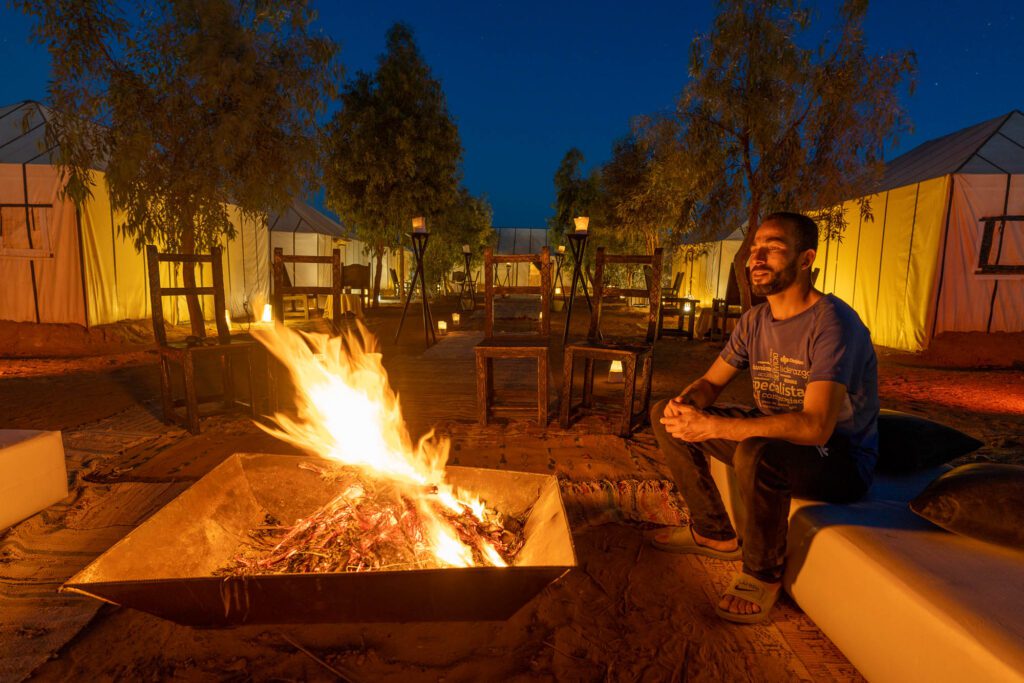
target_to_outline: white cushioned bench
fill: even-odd
[[[877,476],[865,500],[847,506],[795,499],[791,508],[788,558],[783,587],[842,651],[867,679],[874,681],[1024,681],[1024,549],[1010,549],[949,533],[916,516],[906,504],[944,470],[937,468],[904,477]],[[734,522],[744,512],[732,505],[735,481],[729,467],[713,459],[712,470]]]
[[[61,433],[57,431],[15,430],[0,430],[0,532],[68,496],[66,468]]]

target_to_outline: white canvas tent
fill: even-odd
[[[1024,113],[1015,111],[927,142],[888,163],[883,182],[871,199],[873,220],[862,220],[855,199],[843,204],[849,225],[840,242],[820,243],[816,264],[821,270],[817,286],[851,303],[871,331],[874,343],[910,351],[924,350],[932,337],[947,332],[1024,332],[1024,220],[984,222],[984,218],[1024,215]],[[708,259],[706,280],[724,282],[731,258]],[[709,246],[726,250],[737,235]]]
[[[297,202],[285,212],[269,217],[268,224],[271,236],[271,250],[280,247],[284,255],[298,255],[321,256],[330,255],[333,249],[339,249],[342,264],[368,264],[371,268],[371,285],[376,265],[365,244],[347,233],[341,224],[305,203]],[[292,283],[296,286],[330,286],[331,269],[329,265],[291,263],[286,266]],[[398,251],[383,254],[381,289],[389,289],[391,285],[388,274],[389,268],[394,268],[397,275],[401,270]],[[411,251],[406,249],[406,270],[411,265]]]
[[[684,248],[676,251],[674,272],[683,272],[682,295],[699,300],[701,306],[710,307],[713,300],[725,298],[731,269],[731,264],[742,243],[744,235],[742,229],[736,229],[715,240],[703,244],[693,243],[686,243]]]
[[[103,169],[96,170],[93,196],[77,212],[71,200],[60,197],[61,179],[56,163],[57,148],[49,146],[46,132],[49,110],[36,102],[24,102],[0,108],[0,320],[21,322],[72,323],[88,326],[128,319],[147,319],[151,315],[145,258],[117,229],[120,218],[112,211],[103,178]],[[365,263],[369,260],[359,242],[345,239],[341,225],[300,201],[288,210],[265,221],[243,217],[236,208],[230,211],[236,237],[222,243],[227,306],[235,319],[244,316],[247,308],[258,315],[270,294],[271,245],[285,247],[285,253],[307,254],[330,253],[331,245],[341,243],[344,263]],[[182,301],[164,303],[168,321],[177,322],[187,319],[187,309]],[[161,278],[166,285],[175,278],[169,263]]]
[[[497,254],[522,254],[539,253],[543,247],[548,245],[548,229],[541,227],[495,227],[497,242],[493,252]],[[495,276],[502,285],[517,286],[537,286],[540,281],[540,273],[532,264],[524,263],[500,265]],[[561,274],[567,285],[571,275],[571,269]],[[482,284],[482,278],[478,282]]]

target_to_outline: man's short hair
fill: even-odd
[[[798,253],[811,249],[816,250],[818,245],[818,228],[816,222],[806,215],[794,212],[776,212],[767,216],[761,223],[777,223],[785,225],[791,230],[795,239],[795,248]]]

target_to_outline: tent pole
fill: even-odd
[[[878,309],[880,298],[881,281],[883,272],[882,265],[884,258],[885,234],[886,230],[888,201],[890,192],[887,190],[886,195],[885,206],[883,212],[884,213],[882,226],[882,230],[879,259],[879,265],[878,280],[876,286],[876,300],[874,308],[872,312],[872,317],[877,318]]]
[[[851,299],[849,303],[853,307],[855,307],[856,297],[857,273],[858,272],[860,244],[862,235],[863,225],[863,214],[859,213],[857,239],[857,247],[855,253],[855,260],[853,272],[853,286],[851,292]]]
[[[25,206],[26,230],[29,248],[34,249],[31,232],[31,210],[29,206],[29,199],[27,189],[27,164],[22,164],[23,190],[23,194]],[[31,281],[32,283],[33,299],[36,323],[41,323],[40,317],[36,277],[35,263],[34,259],[29,259]]]
[[[90,326],[89,320],[88,299],[86,281],[82,224],[81,225],[80,209],[76,203],[75,209],[76,227],[78,236],[78,240],[81,284],[82,287],[83,307],[85,326],[88,330]]]
[[[999,282],[997,278],[994,283],[993,289],[990,301],[990,307],[986,329],[986,333],[991,333],[991,328],[994,311],[994,305],[997,297]],[[1006,187],[1002,215],[1007,216],[1008,203],[1012,181],[1012,174],[1006,173]],[[997,249],[996,264],[1001,256],[1001,251],[1005,229],[1005,217],[1002,222],[1002,228],[1000,232],[1000,241]]]
[[[909,277],[913,260],[913,248],[914,236],[916,229],[916,219],[919,202],[920,184],[918,183],[915,190],[915,195],[914,210],[912,218],[910,240],[908,251],[908,261],[905,279],[904,307],[907,307],[907,299],[909,291]]]
[[[948,235],[950,226],[952,203],[956,175],[950,174],[949,179],[949,188],[947,201],[946,216],[941,257],[939,264],[939,278],[936,290],[931,329],[929,340],[935,337],[937,326],[937,320],[941,298],[941,294],[944,277],[946,256],[948,241]]]
[[[114,288],[115,304],[117,313],[115,317],[119,319],[121,316],[121,305],[118,279],[117,256],[117,239],[113,207],[108,194],[108,202],[110,223],[111,235],[111,251],[114,280]]]

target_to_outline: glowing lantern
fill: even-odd
[[[613,360],[610,367],[607,380],[610,383],[624,383],[622,362],[618,360]]]

